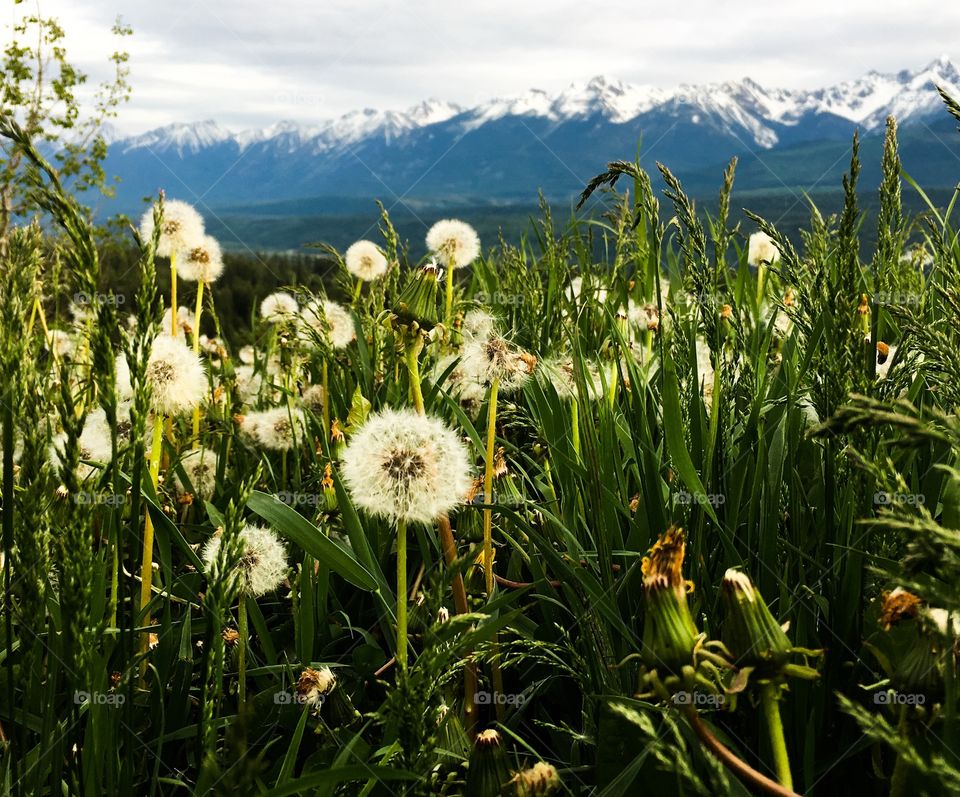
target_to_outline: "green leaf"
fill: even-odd
[[[373,577],[356,559],[352,551],[323,534],[321,530],[275,496],[254,490],[246,504],[250,509],[273,526],[281,535],[324,564],[354,585],[371,592],[377,588],[377,582]]]

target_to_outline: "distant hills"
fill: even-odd
[[[960,97],[960,70],[943,56],[920,69],[889,74],[870,72],[859,79],[809,91],[767,88],[752,80],[661,89],[597,77],[553,94],[534,89],[518,96],[491,100],[471,108],[429,99],[403,112],[363,110],[314,125],[283,121],[264,129],[232,132],[211,121],[172,125],[110,142],[106,170],[121,177],[116,197],[103,211],[137,213],[144,197],[164,188],[170,196],[192,201],[226,228],[237,228],[229,220],[245,219],[288,232],[274,235],[273,246],[299,246],[303,234],[294,232],[296,218],[358,215],[375,221],[374,197],[412,216],[462,207],[488,207],[494,215],[515,204],[531,205],[539,188],[553,201],[568,204],[608,160],[640,158],[647,168],[664,161],[695,197],[715,193],[722,169],[731,156],[738,155],[737,190],[797,193],[835,185],[847,165],[851,137],[858,128],[863,136],[864,186],[876,185],[884,121],[891,113],[899,120],[904,167],[922,185],[940,189],[960,182],[960,136],[935,91],[938,85]]]

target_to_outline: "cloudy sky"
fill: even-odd
[[[281,119],[316,121],[361,108],[402,109],[430,96],[467,105],[537,87],[551,92],[598,74],[668,88],[682,82],[709,82],[750,76],[767,85],[812,88],[859,76],[870,69],[889,71],[920,67],[944,53],[960,61],[960,3],[894,0],[785,0],[779,3],[703,0],[652,3],[525,0],[324,0],[317,2],[230,0],[39,0],[42,14],[59,17],[67,31],[69,56],[95,80],[107,75],[107,56],[116,46],[108,30],[118,13],[136,32],[121,45],[130,51],[134,97],[115,124],[130,133],[174,122],[213,119],[233,129],[264,126]],[[4,38],[17,12],[6,2]]]

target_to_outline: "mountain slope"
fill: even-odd
[[[362,110],[315,124],[282,121],[265,129],[231,132],[211,121],[173,125],[111,142],[106,169],[122,178],[112,210],[136,211],[144,197],[160,189],[208,207],[314,197],[378,197],[388,203],[413,199],[434,201],[527,201],[538,187],[549,196],[569,198],[610,159],[640,156],[645,166],[661,160],[680,176],[699,186],[732,154],[741,157],[739,185],[807,188],[832,168],[856,129],[879,137],[888,114],[897,116],[915,162],[907,167],[943,183],[956,174],[957,136],[952,134],[934,87],[941,85],[960,96],[960,71],[945,56],[918,70],[887,74],[871,72],[858,79],[811,91],[769,89],[752,80],[663,89],[596,77],[552,95],[536,89],[469,108],[431,99],[405,111]]]

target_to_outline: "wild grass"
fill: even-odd
[[[0,638],[1,789],[8,794],[694,794],[799,793],[944,794],[958,790],[956,646],[960,605],[960,338],[960,245],[949,207],[905,216],[895,123],[888,123],[874,250],[864,257],[855,140],[840,214],[824,216],[813,205],[799,248],[763,218],[749,216],[779,256],[750,264],[747,226],[729,221],[735,163],[722,175],[716,214],[701,213],[666,166],[662,200],[637,164],[614,162],[584,192],[605,192],[606,213],[560,224],[545,203],[530,235],[516,243],[486,241],[481,257],[455,272],[453,311],[446,317],[436,270],[414,262],[384,212],[379,243],[390,269],[360,290],[342,265],[326,294],[348,309],[357,339],[342,347],[322,324],[306,335],[299,317],[253,321],[250,353],[219,337],[216,283],[205,293],[202,343],[207,385],[196,439],[190,414],[164,425],[160,459],[150,456],[151,394],[149,359],[166,301],[157,281],[159,231],[141,241],[132,328],[111,291],[101,292],[95,231],[14,122],[0,128],[33,164],[29,188],[47,220],[11,230],[1,243],[0,340],[4,602]],[[400,558],[396,523],[360,509],[340,475],[345,448],[373,413],[405,406],[442,420],[464,440],[476,482],[449,517],[409,525]],[[247,522],[269,527],[284,540],[289,570],[277,589],[251,596],[233,574],[248,563],[240,532]],[[476,309],[493,316],[500,330],[481,351],[514,364],[478,387],[463,383]],[[282,445],[265,445],[251,421],[273,407],[289,415]],[[193,484],[185,453],[199,446],[217,456],[211,485]],[[80,294],[91,301],[60,336],[47,309]],[[91,460],[84,432],[101,411],[109,434],[109,456]],[[493,543],[492,591],[485,577],[484,532]],[[200,555],[214,533],[222,540],[213,561]],[[155,535],[141,570],[145,520]],[[118,364],[131,374],[121,392]]]

